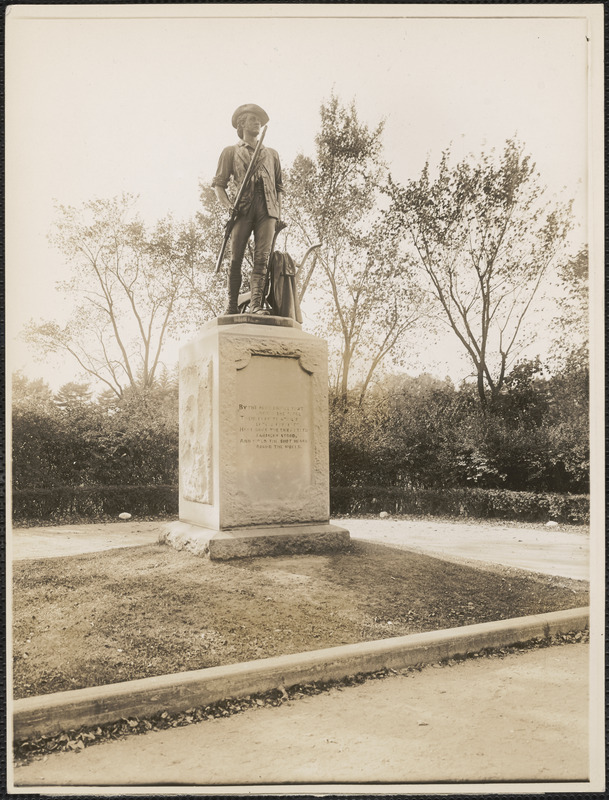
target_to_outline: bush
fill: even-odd
[[[506,382],[506,387],[493,406],[485,412],[476,399],[475,388],[465,382],[458,390],[448,381],[440,381],[429,376],[389,376],[370,390],[361,404],[353,399],[347,403],[332,402],[330,409],[330,456],[331,484],[337,486],[386,485],[444,489],[448,487],[503,490],[540,493],[585,494],[589,492],[589,429],[587,391],[587,372],[557,376],[548,381],[539,377],[540,366],[538,361],[522,364],[513,370]]]
[[[397,514],[448,516],[516,520],[532,522],[552,520],[565,523],[582,524],[589,522],[589,497],[585,495],[569,495],[477,489],[419,489],[368,485],[356,487],[332,487],[330,492],[331,512],[333,516],[377,514],[382,511]],[[49,489],[14,490],[13,495],[13,522],[23,524],[67,524],[85,521],[106,521],[117,518],[120,513],[126,511],[136,517],[154,517],[175,516],[178,512],[178,486],[150,486],[60,487]]]
[[[20,490],[75,486],[141,486],[157,484],[174,485],[178,480],[178,455],[179,451],[177,389],[168,397],[164,397],[161,388],[129,395],[111,405],[99,402],[60,407],[56,402],[39,400],[30,389],[18,395],[13,404],[12,467],[13,487]]]
[[[363,514],[377,514],[383,511],[396,514],[461,516],[474,518],[507,519],[534,522],[551,520],[574,524],[584,524],[589,522],[589,495],[564,495],[548,493],[517,492],[504,490],[466,489],[420,489],[380,486],[360,486],[356,488],[348,487],[332,487],[330,493],[331,514],[335,516]]]
[[[63,523],[68,524],[80,521],[104,521],[117,518],[120,513],[127,512],[136,517],[159,517],[178,514],[178,490],[176,486],[159,485],[149,486],[104,486],[60,487],[37,489],[13,490],[13,522],[25,524]]]

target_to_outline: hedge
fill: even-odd
[[[461,516],[475,518],[519,520],[532,522],[552,520],[565,523],[582,524],[589,522],[589,496],[525,492],[471,488],[463,489],[420,489],[379,486],[333,487],[330,492],[331,512],[333,516],[376,514],[385,511],[393,514]],[[24,524],[67,523],[117,518],[121,512],[127,512],[136,517],[159,517],[178,514],[178,487],[163,485],[142,486],[102,486],[15,490],[13,494],[13,521]]]
[[[93,521],[117,518],[120,513],[126,512],[138,517],[152,517],[178,514],[178,487],[163,485],[148,485],[146,486],[99,486],[59,487],[44,489],[26,489],[13,491],[13,521],[30,524],[59,523],[69,523],[82,520]]]
[[[574,524],[588,524],[590,517],[588,495],[572,495],[472,488],[432,489],[421,489],[379,486],[333,487],[330,493],[332,514],[336,516],[380,513],[384,511],[397,514],[461,516],[476,518],[509,519],[534,522],[551,520]]]

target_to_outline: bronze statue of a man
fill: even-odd
[[[281,217],[281,194],[283,190],[280,161],[276,150],[260,146],[252,174],[243,190],[237,210],[238,214],[231,235],[231,260],[228,284],[228,304],[225,314],[238,314],[238,297],[242,279],[241,268],[246,246],[252,231],[254,235],[254,263],[251,278],[250,314],[268,314],[263,308],[263,295],[268,261],[276,226]],[[220,203],[232,214],[233,208],[226,191],[231,175],[240,189],[253,155],[262,126],[268,123],[269,117],[261,107],[255,104],[245,104],[236,109],[232,117],[232,123],[240,139],[239,143],[225,148],[221,154],[216,175],[211,184]]]

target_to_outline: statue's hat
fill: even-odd
[[[260,120],[261,125],[266,125],[269,120],[268,114],[258,105],[254,104],[246,104],[238,107],[235,111],[232,117],[232,126],[237,129],[237,121],[240,115],[247,113],[255,114]]]

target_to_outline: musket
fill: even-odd
[[[226,248],[239,213],[239,204],[243,193],[252,173],[268,126],[266,124],[262,129],[260,136],[251,159],[240,187],[235,198],[232,211],[229,219],[225,227],[225,233],[223,242],[216,264],[216,268],[215,273],[219,272]]]

